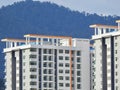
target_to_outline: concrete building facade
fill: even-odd
[[[5,84],[6,88],[5,90],[90,90],[90,67],[89,46],[89,40],[87,39],[83,39],[75,38],[64,36],[50,36],[31,34],[26,34],[28,35],[24,35],[25,39],[26,40],[18,39],[12,39],[10,38],[2,39],[3,42],[6,42],[6,48],[4,48],[5,58],[5,70],[6,74],[5,78],[6,82]]]
[[[92,28],[94,28],[95,32],[95,33],[92,37],[93,41],[94,39],[94,46],[93,44],[94,51],[93,49],[92,66],[91,65],[92,74],[91,72],[92,78],[91,77],[92,85],[92,90],[120,90],[120,27],[119,29],[120,25],[120,20],[117,20],[118,26],[102,25],[98,24],[92,25],[89,26]]]

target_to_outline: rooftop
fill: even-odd
[[[90,28],[94,28],[94,36],[99,35],[105,34],[108,33],[106,34],[113,32],[117,32],[119,30],[118,27],[119,26],[106,25],[98,24],[97,24],[90,25]]]
[[[97,24],[93,24],[95,25],[90,25],[90,28],[97,28],[110,29],[117,29],[119,27],[117,26],[107,25]]]
[[[6,38],[1,40],[2,42],[6,42],[6,48],[16,47],[16,46],[31,45],[47,45],[62,46],[72,46],[72,37],[66,36],[49,36],[45,35],[31,34],[28,34],[24,35],[25,39],[20,39]]]
[[[115,21],[118,23],[118,26],[108,25],[96,24],[90,25],[90,28],[94,28],[94,36],[93,34],[92,39],[95,39],[100,38],[104,36],[105,37],[106,36],[115,35],[119,35],[120,34],[119,30],[120,32],[120,20]]]

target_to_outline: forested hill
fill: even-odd
[[[89,27],[90,24],[100,23],[107,24],[115,24],[115,20],[120,18],[120,17],[115,16],[117,17],[110,16],[106,17],[100,16],[96,14],[91,14],[83,12],[73,11],[67,8],[62,7],[64,6],[59,6],[55,4],[47,2],[42,3],[37,1],[27,0],[28,1],[24,1],[16,3],[15,3],[12,5],[6,7],[2,7],[0,10],[0,36],[5,37],[19,37],[23,36],[23,34],[29,33],[33,33],[53,35],[65,35],[69,36],[78,37],[90,38],[93,32]]]
[[[90,24],[98,24],[98,23],[102,24],[115,25],[115,20],[120,19],[120,17],[118,16],[100,16],[96,14],[91,14],[84,12],[72,11],[69,9],[62,6],[59,6],[55,4],[48,2],[46,2],[42,3],[38,1],[26,0],[27,1],[23,1],[16,3],[15,3],[12,5],[7,6],[0,9],[0,40],[1,38],[10,37],[21,37],[25,34],[31,33],[36,34],[55,35],[64,35],[82,38],[90,38],[93,33],[93,29],[92,31],[89,27]],[[4,74],[3,75],[4,64],[4,60],[2,52],[2,49],[4,44],[0,42],[0,74],[1,79]]]

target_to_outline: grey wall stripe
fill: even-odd
[[[20,66],[19,69],[20,77],[19,75],[20,83],[19,81],[20,86],[20,90],[22,90],[22,87],[23,83],[22,85],[23,81],[22,78],[23,80],[22,76],[23,78],[22,67],[22,50],[20,50],[19,53],[19,62]]]
[[[55,90],[57,90],[57,77],[58,79],[57,75],[58,77],[57,72],[57,49],[54,50],[54,55],[55,67]]]
[[[42,77],[41,78],[42,69],[42,64],[41,66],[42,62],[41,64],[42,56],[41,58],[42,50],[42,49],[41,48],[37,50],[39,50],[38,54],[39,52],[39,90],[42,90],[42,81],[41,83]]]
[[[114,82],[114,37],[111,37],[111,87],[112,89],[110,90],[115,90],[114,87],[115,89]]]
[[[12,53],[12,90],[16,90],[16,64],[15,51],[12,51],[11,55]]]
[[[107,90],[107,47],[105,43],[105,38],[102,38],[102,90]]]

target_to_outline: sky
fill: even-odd
[[[60,5],[70,8],[72,10],[80,11],[80,12],[84,11],[90,13],[96,13],[102,15],[100,14],[105,15],[116,15],[120,16],[120,7],[119,3],[120,5],[120,0],[33,0],[36,1],[42,1],[40,2],[49,1],[55,3],[59,5]],[[15,3],[13,2],[23,1],[21,0],[0,0],[0,6],[1,8],[4,4],[4,6],[11,4]]]

